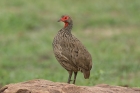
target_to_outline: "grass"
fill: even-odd
[[[61,15],[66,14],[70,15],[74,22],[74,27],[72,33],[83,42],[83,43],[90,52],[92,56],[93,60],[93,68],[91,71],[91,76],[89,80],[84,80],[82,73],[78,73],[76,85],[83,85],[92,86],[97,84],[104,83],[112,85],[117,85],[135,87],[140,87],[140,79],[139,81],[140,73],[140,33],[139,29],[140,21],[140,10],[139,12],[140,4],[139,0],[130,1],[132,0],[116,0],[118,1],[110,0],[87,0],[86,2],[83,0],[78,1],[73,0],[69,1],[63,0],[59,1],[43,0],[36,1],[38,0],[12,0],[8,1],[2,0],[0,2],[0,65],[0,85],[7,85],[5,84],[20,82],[37,78],[50,80],[56,82],[66,82],[68,77],[67,71],[62,68],[55,58],[52,49],[52,40],[59,30],[63,27],[64,23],[57,23],[57,21]]]

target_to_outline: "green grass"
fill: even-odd
[[[57,23],[57,21],[63,14],[67,14],[71,16],[74,22],[74,27],[72,33],[83,42],[83,43],[90,52],[92,56],[93,62],[93,68],[91,71],[91,76],[89,80],[85,80],[82,73],[78,73],[76,85],[82,85],[93,86],[97,84],[104,83],[112,85],[117,85],[135,87],[140,87],[140,35],[140,10],[140,0],[102,0],[87,0],[85,3],[85,0],[72,0],[68,1],[64,0],[59,1],[45,0],[11,0],[9,1],[5,0],[1,0],[0,3],[0,67],[0,85],[4,85],[6,84],[20,82],[37,78],[50,80],[56,82],[67,82],[68,74],[66,70],[62,68],[55,58],[52,49],[52,40],[59,30],[63,27],[64,23]]]

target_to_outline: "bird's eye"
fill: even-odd
[[[64,17],[64,19],[68,19],[68,17]]]

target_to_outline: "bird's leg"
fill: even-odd
[[[72,75],[73,72],[71,71],[67,71],[69,72],[69,76],[67,84],[68,82],[70,84],[71,79]]]
[[[78,72],[74,72],[74,79],[73,84],[75,84],[77,73]]]

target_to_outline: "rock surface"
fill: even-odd
[[[0,89],[0,93],[140,93],[140,88],[132,88],[116,86],[111,86],[106,84],[102,84],[94,86],[78,86],[71,84],[63,83],[48,81],[49,80],[35,79],[37,80],[32,80],[24,82],[14,84],[10,84],[5,86]]]

